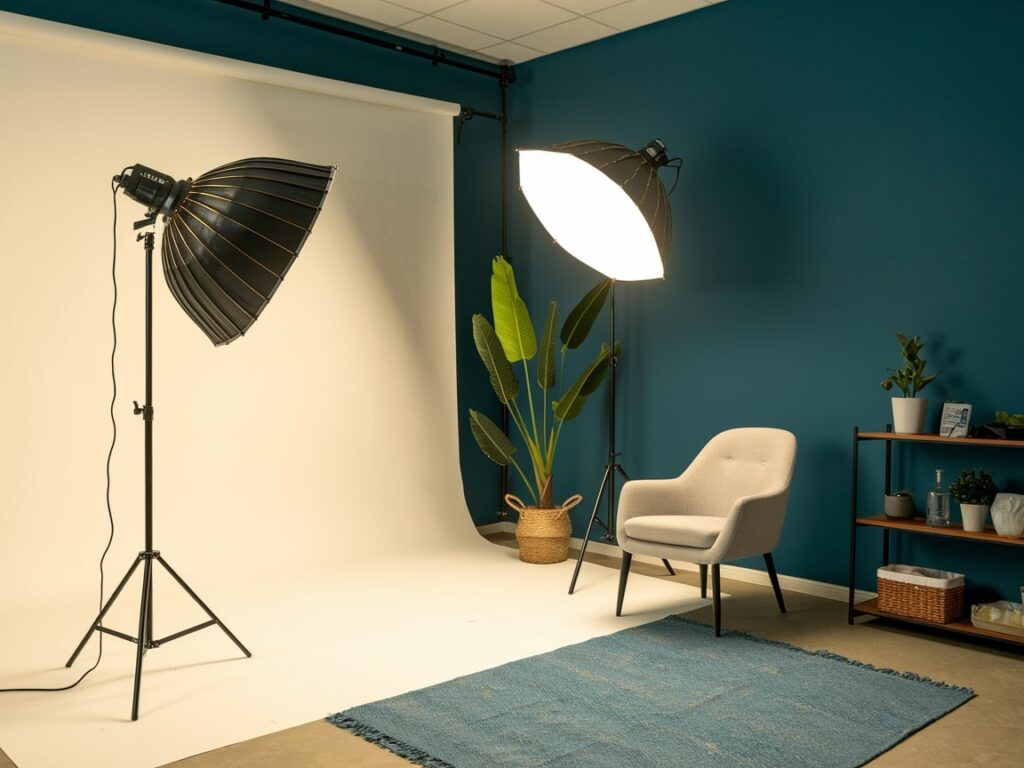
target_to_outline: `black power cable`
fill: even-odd
[[[681,158],[677,157],[672,159],[666,163],[665,167],[672,168],[675,170],[675,175],[673,183],[667,194],[671,195],[678,183],[683,162]]]
[[[112,250],[111,276],[113,289],[113,298],[111,314],[111,325],[113,339],[110,360],[112,395],[109,411],[112,427],[112,437],[106,460],[106,489],[105,494],[109,525],[109,536],[99,562],[100,579],[99,598],[99,612],[103,609],[105,588],[104,575],[104,563],[113,541],[115,528],[110,495],[111,491],[111,463],[117,437],[117,425],[115,413],[115,406],[118,394],[115,365],[117,342],[116,312],[118,299],[118,291],[116,274],[117,258],[117,193],[119,185],[112,180],[113,204]],[[103,632],[99,636],[98,654],[95,663],[76,680],[66,686],[46,688],[36,687],[12,688],[0,688],[0,693],[43,692],[56,692],[69,690],[75,687],[100,665],[103,654]]]

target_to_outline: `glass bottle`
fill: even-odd
[[[926,521],[929,526],[940,527],[948,527],[950,518],[950,495],[943,487],[942,481],[943,469],[936,469],[936,481],[935,486],[927,495],[927,514]]]

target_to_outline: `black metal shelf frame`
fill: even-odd
[[[960,445],[962,447],[1009,447],[1024,448],[1024,442],[994,440],[990,441],[971,440],[961,443],[953,439],[930,439],[924,436],[902,436],[892,432],[892,426],[888,424],[884,433],[861,433],[858,427],[853,428],[851,479],[850,541],[848,595],[848,623],[852,625],[858,615],[883,615],[873,610],[858,610],[855,598],[855,583],[857,555],[857,528],[862,527],[876,527],[882,531],[882,565],[890,564],[890,535],[894,530],[912,534],[926,534],[932,532],[926,530],[916,531],[894,525],[890,528],[875,521],[869,522],[858,517],[859,446],[862,441],[883,441],[885,445],[885,493],[890,495],[892,488],[892,446],[894,442]],[[884,614],[884,618],[913,625],[926,624],[936,630],[988,638],[1019,647],[1024,647],[1024,639],[989,632],[973,631],[969,624],[960,623],[954,627]],[[954,537],[989,544],[1006,544],[1015,542],[1001,541],[994,537],[987,539],[950,534]]]

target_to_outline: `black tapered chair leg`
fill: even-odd
[[[700,578],[701,599],[707,599],[707,586],[708,566],[705,564],[699,564]]]
[[[662,559],[662,562],[667,570],[670,576],[675,576],[676,574],[672,566],[667,559]]]
[[[631,553],[623,551],[621,568],[616,609],[616,616],[621,616],[624,597],[632,557]]]
[[[778,578],[771,553],[765,553],[763,556],[776,599],[781,613],[786,613],[786,609]]]
[[[715,637],[721,637],[721,601],[720,578],[720,567],[718,563],[711,565],[714,624],[714,631]]]

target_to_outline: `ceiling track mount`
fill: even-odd
[[[219,3],[259,14],[264,21],[274,19],[291,23],[400,53],[413,56],[431,62],[433,66],[445,65],[476,74],[496,79],[503,87],[515,80],[514,68],[509,64],[488,65],[484,62],[472,63],[452,57],[453,53],[436,46],[424,46],[406,44],[328,21],[323,17],[301,14],[275,6],[270,0],[213,0]]]

